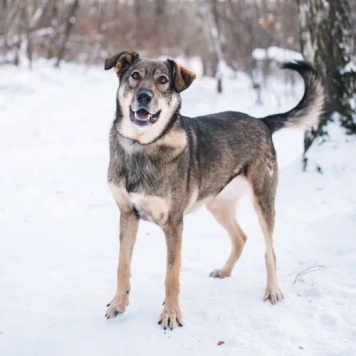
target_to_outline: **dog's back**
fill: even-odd
[[[235,176],[241,175],[246,176],[252,165],[262,161],[271,171],[276,165],[275,151],[271,137],[272,133],[284,127],[303,126],[317,127],[324,102],[323,90],[319,75],[313,66],[305,62],[297,61],[283,64],[282,68],[294,70],[301,74],[305,84],[304,95],[296,107],[284,113],[271,115],[261,119],[254,118],[246,114],[230,111],[193,118],[182,118],[184,127],[192,141],[192,157],[196,157],[197,169],[192,170],[199,172],[200,187],[198,196],[203,198],[208,195],[215,195]],[[193,158],[190,163],[195,162]],[[209,182],[205,186],[204,182]]]
[[[183,118],[183,126],[186,130],[190,146],[189,153],[190,157],[189,162],[190,177],[196,181],[198,192],[198,200],[217,195],[233,178],[239,175],[245,176],[248,172],[252,163],[258,160],[264,160],[267,165],[267,160],[274,160],[275,154],[271,137],[268,127],[260,120],[256,119],[244,114],[235,112],[225,112],[206,116],[194,118]]]

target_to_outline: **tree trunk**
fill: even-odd
[[[222,66],[225,62],[222,46],[221,34],[221,30],[219,22],[218,9],[218,4],[217,0],[211,0],[211,7],[212,23],[211,34],[214,42],[216,53],[218,57],[218,67],[216,75],[217,83],[217,92],[222,94],[223,90],[223,85],[222,83],[223,79]]]
[[[47,57],[45,58],[49,59],[53,57],[55,49],[54,45],[56,38],[56,34],[58,26],[58,4],[57,0],[52,0],[51,2],[50,15],[50,20],[51,28],[53,29],[53,33],[51,34],[49,43],[47,49]]]
[[[76,21],[76,12],[79,6],[79,0],[74,0],[74,1],[70,8],[65,27],[63,34],[61,38],[57,55],[57,60],[55,64],[55,67],[59,67],[60,63],[63,58],[65,51],[66,44],[68,40],[70,33],[71,30]]]
[[[333,119],[338,118],[348,134],[356,134],[356,105],[355,101],[356,77],[355,65],[352,64],[353,45],[351,21],[350,14],[351,12],[348,0],[297,0],[298,5],[300,28],[300,37],[301,49],[304,56],[310,62],[315,63],[322,76],[326,96],[325,115],[316,132],[307,132],[305,136],[305,143],[304,148],[306,152],[314,140],[318,136],[322,136],[326,134],[325,127],[327,123]]]
[[[135,24],[135,39],[134,43],[136,48],[141,48],[141,33],[142,13],[142,1],[140,0],[134,0],[134,4]]]
[[[159,35],[159,32],[162,28],[163,18],[165,14],[166,8],[166,0],[155,0],[155,14],[154,31],[155,35]]]

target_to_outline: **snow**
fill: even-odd
[[[257,48],[252,51],[252,57],[256,60],[262,61],[265,60],[269,59],[270,60],[274,60],[280,63],[287,61],[298,60],[302,60],[303,58],[301,53],[287,49],[274,46],[271,46],[266,49],[258,48]]]
[[[130,305],[124,315],[108,321],[104,317],[106,306],[115,293],[115,278],[118,253],[118,212],[106,183],[106,170],[108,163],[108,132],[114,114],[116,79],[113,73],[94,67],[89,68],[65,64],[61,70],[53,69],[47,62],[36,62],[33,70],[8,66],[0,67],[0,320],[0,355],[237,355],[350,355],[356,353],[356,179],[355,138],[344,136],[336,127],[331,127],[331,140],[323,145],[316,144],[309,150],[309,172],[301,172],[302,131],[283,130],[274,135],[281,170],[276,203],[277,218],[274,238],[278,264],[279,281],[286,299],[275,307],[262,300],[266,281],[263,238],[251,205],[246,199],[242,202],[238,211],[239,220],[249,238],[232,276],[223,280],[208,278],[209,272],[222,265],[229,251],[228,237],[204,208],[187,216],[185,221],[181,278],[181,304],[185,327],[164,332],[157,324],[164,297],[165,247],[163,235],[159,228],[147,222],[141,223],[133,258],[132,287]],[[263,106],[255,106],[256,95],[248,78],[239,73],[235,80],[226,78],[224,95],[215,94],[216,81],[200,77],[183,95],[183,114],[195,115],[225,110],[239,110],[258,116],[289,109],[300,100],[302,87],[299,82],[297,96],[286,96],[283,84],[279,84],[281,107],[267,90],[262,92]],[[315,171],[316,165],[322,166],[323,175]]]
[[[344,67],[340,70],[340,74],[345,75],[343,74],[350,73],[356,72],[356,60],[351,59],[348,63],[346,63]]]

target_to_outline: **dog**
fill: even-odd
[[[202,205],[206,206],[213,216],[227,232],[231,241],[231,252],[223,266],[211,272],[210,276],[222,278],[229,276],[244,247],[247,238],[236,219],[236,203],[245,192],[249,192],[265,239],[266,249],[265,257],[267,273],[267,285],[264,298],[273,304],[283,299],[276,272],[276,261],[272,238],[275,220],[274,202],[278,176],[276,154],[271,135],[280,128],[299,126],[316,127],[323,109],[324,97],[320,76],[312,65],[303,61],[283,63],[282,68],[294,70],[303,77],[305,85],[304,95],[296,107],[287,112],[258,119],[243,113],[230,111],[193,118],[184,117],[180,114],[181,100],[180,93],[189,87],[196,77],[194,73],[170,59],[159,61],[141,58],[135,51],[125,51],[105,60],[105,70],[114,69],[119,81],[116,99],[116,114],[110,133],[110,161],[108,171],[108,181],[111,192],[120,211],[120,245],[116,294],[107,306],[106,319],[112,318],[124,312],[129,302],[130,282],[130,265],[140,218],[160,225],[165,235],[167,251],[164,307],[159,320],[164,329],[184,325],[179,303],[181,255],[183,222],[183,216]]]

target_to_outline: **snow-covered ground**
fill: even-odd
[[[117,81],[113,73],[96,68],[67,65],[61,70],[54,70],[46,63],[37,62],[33,71],[6,66],[0,67],[0,355],[230,355],[351,355],[356,353],[356,139],[343,136],[335,127],[331,141],[323,145],[314,145],[310,151],[309,173],[301,173],[302,132],[283,130],[274,136],[281,166],[276,206],[277,220],[274,238],[280,284],[286,299],[275,307],[262,300],[266,277],[264,261],[264,241],[250,203],[246,200],[241,203],[238,213],[241,223],[249,239],[231,277],[224,280],[208,278],[209,272],[223,263],[229,251],[228,237],[204,208],[187,216],[185,221],[181,285],[181,304],[185,327],[165,332],[157,324],[164,296],[165,246],[163,235],[159,228],[147,222],[141,223],[133,259],[132,289],[129,306],[125,314],[109,321],[104,318],[107,304],[114,294],[118,247],[118,211],[106,185],[106,170],[108,163],[108,132],[114,112],[114,100]],[[233,109],[259,116],[293,107],[300,98],[302,87],[298,87],[298,95],[286,97],[284,85],[276,83],[279,96],[277,101],[269,91],[264,93],[264,106],[255,106],[255,94],[247,78],[240,73],[235,80],[227,81],[224,95],[215,95],[215,82],[205,78],[198,79],[184,94],[183,113],[193,115]],[[314,171],[317,164],[322,167],[323,175]]]

